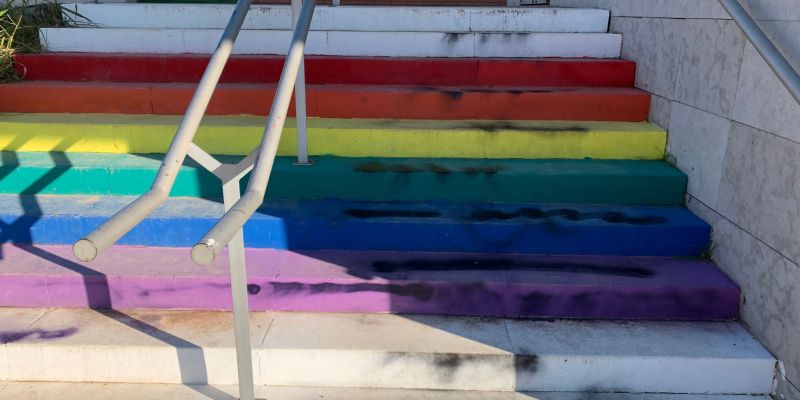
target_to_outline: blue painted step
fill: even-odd
[[[682,207],[654,206],[630,206],[507,204],[456,204],[440,202],[422,203],[395,202],[391,203],[341,201],[275,201],[263,206],[245,227],[246,246],[260,248],[301,249],[330,249],[550,254],[590,254],[656,256],[697,256],[709,245],[710,226]],[[59,196],[24,196],[2,195],[0,199],[0,242],[51,244],[69,244],[88,232],[133,199],[129,197]],[[222,204],[203,199],[173,198],[121,240],[119,244],[173,247],[193,245],[214,223],[222,213]]]

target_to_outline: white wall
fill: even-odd
[[[780,378],[778,396],[788,399],[800,399],[800,300],[800,134],[800,108],[716,0],[553,0],[551,4],[562,6],[590,6],[608,8],[612,13],[611,31],[623,34],[623,57],[638,62],[636,85],[653,93],[651,120],[669,131],[668,154],[677,166],[689,175],[687,206],[714,225],[713,259],[743,288],[742,321],[785,365],[785,380]],[[766,31],[784,51],[796,67],[800,67],[800,0],[750,0],[744,2]]]

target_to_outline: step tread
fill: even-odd
[[[431,57],[519,57],[531,58],[552,57],[577,57],[620,58],[622,36],[614,33],[535,33],[513,32],[509,33],[457,32],[371,32],[341,30],[329,31],[312,31],[308,35],[304,53],[311,55]],[[42,28],[39,32],[44,51],[67,52],[101,52],[154,53],[171,54],[175,53],[208,54],[212,53],[222,34],[223,29],[107,28]],[[234,54],[285,54],[292,35],[291,30],[242,30],[232,50]]]
[[[763,394],[770,390],[775,359],[737,323],[573,321],[539,321],[408,315],[364,314],[251,313],[251,328],[256,384],[301,385],[319,381],[322,386],[341,386],[355,378],[360,385],[379,387],[504,390],[560,390],[598,383],[596,391]],[[15,327],[27,323],[16,334],[5,337],[10,380],[24,380],[36,372],[41,380],[87,380],[104,381],[137,375],[140,380],[153,375],[163,383],[173,383],[181,363],[191,362],[210,383],[229,383],[235,375],[231,313],[136,310],[126,311],[1,309],[0,324]],[[54,365],[67,357],[79,367],[71,369],[43,369],[41,365]],[[128,368],[108,369],[108,363],[120,362]],[[339,365],[337,374],[330,374],[333,366]],[[186,380],[201,380],[196,374]]]
[[[330,198],[381,201],[419,201],[446,200],[455,202],[468,201],[565,203],[682,205],[686,181],[686,175],[663,161],[637,160],[537,160],[503,159],[483,160],[383,158],[347,158],[315,155],[312,168],[297,168],[294,157],[276,157],[267,194],[271,199],[323,199]],[[163,156],[159,154],[135,154],[20,152],[0,151],[3,185],[0,192],[5,194],[118,195],[140,195],[147,191],[161,165]],[[170,196],[221,198],[221,186],[217,178],[188,158],[182,166]],[[223,162],[234,162],[241,157],[217,156]]]
[[[348,157],[410,157],[479,159],[483,158],[530,159],[542,158],[577,159],[638,159],[663,160],[667,132],[651,124],[636,122],[503,121],[482,120],[440,121],[423,120],[349,119],[308,118],[309,155],[334,155]],[[57,151],[104,153],[165,153],[180,121],[180,116],[150,115],[66,114],[0,114],[0,149],[32,152]],[[195,137],[195,143],[212,154],[246,155],[260,144],[266,118],[251,116],[206,116]],[[288,117],[278,150],[280,156],[296,155],[295,120]]]
[[[356,5],[346,8],[318,5],[315,9],[311,30],[410,31],[434,31],[457,32],[483,31],[566,32],[606,32],[609,15],[608,10],[585,8],[561,8],[553,7],[508,9],[504,7],[414,7],[394,6],[390,7],[360,6]],[[72,7],[90,20],[104,27],[218,28],[223,29],[234,5],[214,4],[96,4],[80,4]],[[243,29],[291,29],[290,7],[281,5],[253,5],[243,25]],[[190,13],[194,18],[180,18]]]
[[[466,119],[497,120],[644,121],[648,118],[650,97],[648,93],[634,88],[602,88],[598,87],[578,88],[469,88],[410,86],[353,85],[307,85],[308,116],[332,118],[380,118],[462,120]],[[183,115],[196,86],[188,83],[81,82],[29,81],[16,84],[0,85],[0,96],[14,100],[0,103],[0,112],[155,114]],[[266,115],[276,85],[226,83],[218,86],[207,110],[207,115]]]
[[[475,159],[344,157],[321,156],[314,159],[314,163],[322,168],[367,173],[462,173],[471,174],[480,173],[520,175],[628,175],[662,177],[684,177],[685,173],[663,161],[649,160],[533,159]],[[7,154],[2,165],[7,166],[32,167],[59,167],[68,166],[75,169],[159,169],[163,155],[159,154],[120,154],[98,153],[58,153],[54,156],[52,152],[24,152],[0,151]],[[242,157],[217,155],[218,160],[226,162],[235,162]],[[195,169],[200,168],[197,163],[187,159],[184,169]],[[279,156],[277,160],[281,165],[288,164],[292,157]]]
[[[325,118],[309,117],[308,122],[309,128],[358,129],[368,130],[385,129],[434,131],[449,130],[468,132],[500,133],[505,131],[540,132],[591,132],[608,133],[619,132],[649,134],[666,134],[665,130],[649,122],[609,121],[558,121],[550,120],[540,121],[518,120],[451,120],[366,118]],[[0,126],[48,125],[63,126],[83,126],[91,125],[106,126],[162,126],[177,127],[182,116],[172,115],[138,114],[68,113],[0,113]],[[228,126],[262,128],[266,122],[265,117],[244,115],[226,116],[204,116],[202,126],[224,127]],[[39,85],[63,84],[62,82],[30,82],[24,84]],[[287,118],[285,127],[295,127],[295,118]],[[77,85],[93,84],[95,83],[73,83]]]
[[[595,400],[770,400],[769,396],[727,395],[709,395],[622,393],[568,393],[564,392],[534,393],[443,390],[339,388],[257,386],[256,391],[256,399],[293,400],[305,400],[315,398],[322,398],[330,400],[414,400],[419,399],[434,400],[584,400],[589,396]],[[212,386],[196,385],[130,383],[68,383],[46,382],[10,382],[0,384],[0,394],[19,400],[52,399],[57,398],[63,400],[96,400],[110,398],[121,400],[149,400],[172,399],[195,400],[230,400],[238,397],[238,387],[230,385],[216,385]]]
[[[771,361],[775,360],[766,349],[736,322],[697,322],[525,320],[413,315],[259,312],[251,312],[251,336],[254,349],[304,349],[405,352],[445,354],[487,354],[557,356],[561,355],[601,357],[660,357],[702,359],[712,358]],[[8,335],[3,343],[9,346],[67,346],[71,345],[168,347],[187,348],[234,348],[231,313],[214,311],[139,310],[112,311],[77,309],[25,309],[5,308],[0,311],[0,323],[7,327],[9,319],[27,321],[26,328],[16,336]],[[181,339],[168,343],[131,325],[139,321],[158,330]],[[54,337],[36,334],[26,334],[25,330],[46,332],[65,331],[64,335]],[[596,338],[590,341],[579,339],[588,336]]]
[[[402,389],[330,388],[308,387],[271,387],[257,386],[255,396],[259,399],[290,400],[305,400],[315,398],[322,398],[330,400],[423,400],[584,400],[589,396],[595,400],[769,400],[769,396],[729,395],[644,394],[606,393],[536,393],[426,390]],[[20,382],[0,383],[0,395],[19,400],[50,399],[77,400],[113,398],[120,400],[149,400],[172,399],[197,400],[222,400],[238,398],[238,387],[230,385],[204,386],[200,385],[159,384],[89,383]]]
[[[648,93],[641,89],[633,87],[585,87],[577,86],[573,87],[523,86],[473,86],[463,85],[455,86],[381,85],[337,84],[308,84],[308,89],[377,92],[390,92],[409,93],[432,92],[447,94],[460,93],[478,93],[485,94],[502,93],[519,95],[524,94],[567,94],[574,93],[639,95]],[[44,87],[93,88],[134,89],[163,88],[196,88],[198,83],[192,82],[94,82],[50,81],[25,81],[14,83],[3,83],[0,87],[27,87],[31,88]],[[233,82],[235,83],[220,83],[217,88],[244,89],[250,88],[271,89],[277,87],[276,83]]]
[[[709,244],[710,226],[683,207],[668,206],[566,205],[424,202],[366,202],[329,200],[311,201],[270,200],[244,225],[246,245],[258,248],[445,251],[486,253],[589,254],[667,256],[698,256]],[[0,217],[9,227],[4,231],[19,243],[60,244],[72,243],[133,200],[130,196],[61,196],[51,195],[29,196],[0,195]],[[166,203],[118,242],[124,244],[159,246],[191,246],[219,219],[223,204],[203,199],[169,198]]]
[[[643,257],[575,256],[535,256],[495,254],[434,253],[409,253],[377,251],[309,251],[295,252],[265,249],[247,249],[250,302],[252,310],[363,312],[407,312],[461,315],[592,318],[724,320],[736,317],[739,299],[739,288],[710,262],[697,260]],[[1,288],[7,288],[0,297],[0,306],[189,309],[230,309],[227,255],[223,254],[208,268],[199,268],[189,259],[189,248],[146,248],[121,246],[113,247],[90,264],[73,261],[70,246],[19,246],[6,248],[0,264]]]
[[[540,224],[550,225],[553,219],[559,219],[561,224],[574,225],[593,225],[606,226],[610,224],[643,225],[672,225],[708,227],[706,223],[684,207],[672,206],[575,205],[566,206],[555,204],[505,204],[495,203],[453,204],[445,202],[377,202],[337,200],[300,201],[267,199],[265,203],[253,216],[252,220],[270,220],[296,216],[300,212],[334,221],[357,219],[391,221],[421,220],[433,223],[448,221],[480,224],[489,222],[499,224],[525,225]],[[135,197],[121,196],[0,195],[0,213],[7,215],[54,215],[109,216],[132,201]],[[170,198],[151,215],[155,218],[216,218],[222,214],[223,205],[217,201],[192,198]],[[25,212],[25,204],[33,200],[39,202],[39,211]]]
[[[341,84],[396,85],[407,84],[411,85],[546,86],[607,86],[632,87],[635,73],[635,62],[619,59],[563,58],[525,59],[472,58],[390,58],[309,56],[304,59],[307,84]],[[198,82],[209,60],[208,56],[184,54],[66,53],[15,54],[18,71],[26,80],[170,82]],[[240,82],[273,83],[278,81],[285,57],[271,55],[233,55],[229,60],[219,82]]]

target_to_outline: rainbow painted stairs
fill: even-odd
[[[358,12],[373,12],[376,7],[320,7],[310,40],[307,70],[311,167],[292,164],[296,149],[294,120],[286,125],[264,207],[245,225],[250,301],[256,332],[257,384],[269,385],[373,388],[377,399],[399,395],[379,390],[474,390],[504,398],[516,392],[625,392],[717,395],[725,400],[769,393],[775,360],[736,323],[740,289],[704,256],[710,249],[710,226],[682,206],[687,176],[664,161],[666,132],[647,122],[650,95],[633,87],[635,64],[619,59],[619,36],[605,33],[609,14],[602,10],[531,8],[510,9],[404,8],[380,9],[394,21],[418,14],[417,25],[341,30]],[[214,176],[187,160],[167,203],[93,263],[79,263],[71,257],[70,245],[148,188],[207,61],[204,52],[202,37],[217,37],[221,5],[82,4],[74,6],[98,26],[44,30],[46,53],[16,56],[23,83],[0,85],[0,247],[0,327],[31,319],[16,335],[2,335],[9,373],[0,372],[0,395],[22,390],[62,390],[45,385],[21,386],[16,381],[94,382],[233,385],[231,339],[206,343],[230,332],[230,295],[225,256],[206,269],[192,264],[188,250],[222,214],[220,187]],[[237,159],[258,145],[283,58],[253,50],[262,38],[286,44],[281,19],[287,7],[259,5],[243,31],[243,43],[227,67],[195,142],[224,159]],[[108,372],[103,365],[140,356],[154,367]],[[35,365],[64,361],[77,356],[80,373],[51,373]],[[205,373],[187,375],[179,349],[203,360]],[[138,26],[176,20],[190,10],[192,26]],[[69,353],[70,346],[99,344],[91,355]],[[505,32],[493,26],[536,27],[540,32]],[[398,34],[421,40],[418,48],[397,43]],[[336,36],[357,33],[364,39],[356,45]],[[546,322],[516,318],[563,318],[583,320]],[[138,348],[138,353],[113,352],[114,346]],[[14,361],[11,350],[29,355],[25,362]],[[399,337],[374,339],[369,329]],[[638,348],[627,350],[614,343],[620,338]],[[380,352],[395,361],[378,363],[374,358]],[[451,30],[425,31],[425,22]],[[177,363],[164,346],[179,348]],[[166,335],[153,343],[135,337]],[[208,358],[209,347],[225,354]],[[343,361],[351,366],[331,374]],[[189,394],[214,396],[199,389]]]

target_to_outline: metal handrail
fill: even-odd
[[[742,5],[739,0],[720,0],[721,4],[771,68],[794,98],[800,105],[800,73],[792,66],[784,55],[774,44],[758,25],[752,17]]]
[[[305,44],[315,5],[315,0],[306,0],[303,5],[285,62],[272,105],[255,166],[252,171],[246,192],[223,216],[191,250],[192,259],[199,265],[209,265],[237,233],[263,202],[266,189],[273,165],[281,135],[285,122],[293,90],[303,58]]]
[[[221,180],[226,213],[201,242],[193,247],[191,254],[196,263],[203,265],[210,264],[222,248],[227,245],[236,350],[239,399],[254,400],[254,383],[249,321],[247,279],[242,226],[262,203],[294,88],[296,104],[298,147],[298,165],[309,164],[307,146],[304,67],[303,54],[316,0],[292,0],[294,32],[260,146],[237,163],[225,165],[192,142],[248,12],[252,0],[238,0],[235,8],[172,141],[152,186],[149,191],[115,214],[107,221],[73,245],[73,254],[81,261],[91,261],[123,236],[165,202],[187,155]],[[245,195],[241,198],[240,181],[253,168],[253,172]]]
[[[166,201],[189,149],[231,52],[249,9],[252,0],[238,0],[221,38],[208,64],[167,152],[155,179],[149,191],[135,200],[93,231],[73,244],[73,252],[76,258],[85,262],[91,261],[126,234]]]

